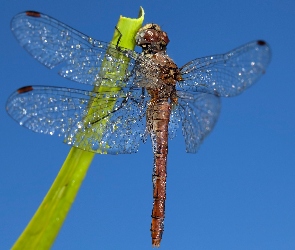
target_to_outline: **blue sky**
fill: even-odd
[[[169,35],[170,41],[168,53],[179,66],[195,58],[227,51],[252,40],[263,39],[270,44],[272,51],[272,61],[266,73],[257,84],[238,97],[223,99],[221,115],[215,129],[204,142],[197,154],[186,154],[181,132],[169,144],[167,195],[165,229],[161,249],[198,249],[203,250],[218,249],[268,249],[295,249],[295,122],[294,99],[295,87],[294,61],[295,55],[295,2],[291,0],[274,1],[250,0],[221,1],[213,0],[199,1],[95,1],[91,0],[77,1],[18,1],[13,0],[3,2],[0,12],[2,36],[0,64],[1,68],[0,110],[2,138],[1,149],[0,202],[0,244],[2,250],[11,247],[31,218],[51,185],[70,148],[61,142],[60,138],[34,133],[18,125],[5,112],[5,102],[9,95],[19,87],[32,84],[65,86],[80,88],[85,86],[69,81],[49,70],[30,57],[18,44],[10,31],[9,21],[16,14],[25,10],[36,10],[47,14],[99,40],[110,41],[118,16],[136,17],[140,6],[145,8],[145,22],[159,23]],[[73,206],[52,249],[151,249],[150,228],[150,217],[152,205],[152,187],[151,178],[153,158],[150,142],[141,146],[138,154],[113,156],[97,155],[94,160]]]

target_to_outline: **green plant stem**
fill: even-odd
[[[13,250],[22,249],[50,249],[60,229],[84,179],[85,176],[95,154],[96,153],[81,150],[81,149],[72,147],[64,163],[50,189],[38,209],[29,223],[15,243],[12,248]],[[134,37],[137,31],[141,26],[143,21],[144,15],[143,9],[141,7],[138,19],[132,19],[121,16],[117,25],[122,35],[120,42],[120,46],[133,50],[135,46]],[[116,29],[112,41],[113,44],[117,44],[119,34]]]

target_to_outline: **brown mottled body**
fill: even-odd
[[[146,113],[147,129],[151,136],[154,156],[154,163],[152,179],[153,183],[153,204],[151,228],[152,244],[153,247],[159,247],[164,229],[166,190],[167,165],[168,145],[168,128],[171,112],[172,104],[177,104],[176,86],[176,82],[182,80],[178,67],[166,53],[166,46],[169,41],[167,34],[161,30],[159,26],[155,24],[148,24],[140,29],[136,37],[137,44],[143,48],[143,55],[149,58],[151,63],[149,67],[145,67],[144,71],[140,72],[145,78],[142,82],[138,82],[139,86],[145,87],[151,97]]]
[[[152,246],[159,246],[161,241],[164,228],[165,207],[166,193],[166,182],[167,172],[166,168],[167,164],[168,144],[168,127],[171,109],[170,105],[168,101],[164,101],[158,100],[160,101],[150,102],[147,111],[147,119],[151,126],[151,132],[150,132],[152,140],[154,157],[154,163],[152,179],[153,183],[153,202],[152,219],[151,226]]]

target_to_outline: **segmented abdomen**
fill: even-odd
[[[168,127],[171,110],[170,105],[167,101],[163,101],[160,100],[156,101],[151,101],[148,106],[147,111],[147,125],[150,132],[153,146],[154,159],[153,176],[152,174],[153,186],[153,203],[152,218],[151,227],[152,245],[155,247],[159,247],[164,229],[165,205],[166,195],[166,181],[167,173],[166,168],[167,164],[168,144]]]

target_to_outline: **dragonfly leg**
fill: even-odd
[[[115,28],[119,34],[119,37],[116,44],[116,48],[120,47],[119,46],[120,41],[122,37],[122,34],[117,26],[115,26]]]

